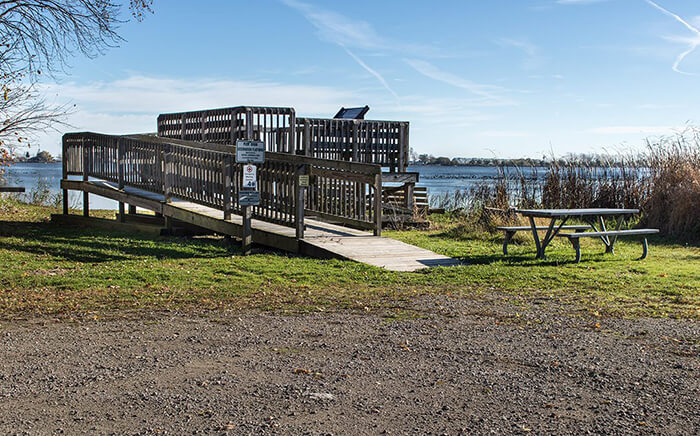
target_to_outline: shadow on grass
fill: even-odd
[[[175,259],[198,258],[213,258],[230,255],[241,250],[239,245],[203,240],[199,241],[180,237],[159,237],[155,238],[145,235],[116,230],[105,230],[92,228],[60,227],[54,223],[42,222],[0,221],[0,238],[16,238],[17,241],[5,240],[0,243],[0,247],[7,250],[59,257],[70,261],[94,263],[144,258],[166,258]]]

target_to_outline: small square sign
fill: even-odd
[[[299,180],[298,180],[300,188],[301,187],[307,187],[311,184],[310,183],[309,175],[299,175]]]
[[[250,189],[254,190],[257,189],[257,169],[255,165],[249,164],[245,164],[243,167],[243,182],[242,187],[245,189]]]

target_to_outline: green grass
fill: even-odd
[[[568,308],[596,313],[629,316],[700,318],[700,251],[698,247],[668,243],[659,239],[650,241],[650,256],[644,261],[635,261],[641,252],[640,242],[619,240],[615,256],[602,254],[602,244],[590,240],[582,243],[583,257],[581,264],[572,263],[574,251],[563,241],[555,241],[546,260],[535,260],[533,244],[522,236],[520,245],[513,245],[509,257],[501,256],[501,235],[469,232],[459,223],[444,217],[435,216],[433,228],[427,231],[386,231],[387,236],[462,259],[466,264],[458,267],[429,269],[413,273],[397,273],[347,261],[313,259],[268,252],[242,257],[236,245],[228,245],[220,238],[147,237],[122,232],[80,228],[66,228],[47,222],[51,208],[19,204],[11,200],[0,200],[0,317],[34,316],[43,314],[100,316],[131,310],[185,310],[247,308],[281,311],[385,310],[393,317],[415,316],[410,301],[418,296],[431,294],[477,298],[494,295],[524,305],[550,301]]]

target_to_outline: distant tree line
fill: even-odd
[[[451,158],[443,156],[436,157],[430,154],[418,154],[412,153],[411,165],[418,165],[462,166],[501,166],[505,165],[512,166],[532,166],[547,167],[556,164],[560,165],[575,164],[600,167],[605,166],[620,166],[629,162],[629,156],[622,156],[595,154],[576,154],[570,153],[558,158],[552,158],[544,157],[540,159],[534,158],[520,158],[512,159],[490,158],[477,158],[457,157]]]

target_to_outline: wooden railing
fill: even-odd
[[[405,172],[409,158],[409,122],[310,118],[297,118],[293,108],[265,107],[233,107],[221,109],[165,114],[158,116],[158,136],[210,143],[233,144],[239,139],[257,139],[265,141],[268,151],[303,155],[318,158],[374,164],[389,168],[393,172]]]
[[[296,154],[297,149],[294,135],[290,135],[291,129],[296,123],[295,112],[293,108],[276,107],[240,107],[227,108],[177,113],[160,114],[157,121],[158,136],[167,138],[206,143],[213,143],[233,145],[240,139],[252,139],[264,141],[268,151],[275,152]]]
[[[116,183],[120,189],[128,186],[164,195],[166,202],[176,198],[222,210],[224,219],[229,219],[232,213],[241,214],[242,210],[237,201],[242,182],[240,165],[235,164],[235,146],[187,141],[143,135],[114,136],[87,132],[66,134],[63,138],[64,178],[70,175],[81,175],[84,180],[95,178]],[[375,234],[381,234],[381,168],[377,165],[319,159],[285,153],[266,152],[265,163],[258,166],[258,184],[261,197],[261,204],[252,208],[252,216],[256,219],[297,228],[297,237],[303,237],[304,213],[332,220],[355,227],[374,230]],[[311,183],[306,189],[299,185],[299,175],[309,175]]]
[[[387,167],[393,172],[397,171],[402,172],[406,171],[409,158],[409,123],[396,121],[352,120],[342,119],[297,118],[296,141],[300,150],[300,154],[321,158],[377,164],[383,167]]]

